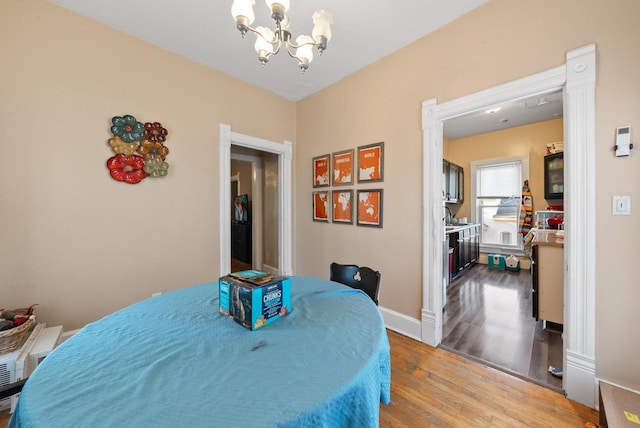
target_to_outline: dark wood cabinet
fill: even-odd
[[[463,203],[463,191],[464,173],[462,167],[443,159],[443,194],[445,202],[459,203]]]
[[[545,199],[550,200],[559,199],[563,199],[564,185],[564,169],[563,152],[550,155],[544,157],[544,187]]]
[[[231,257],[242,261],[246,263],[252,263],[252,241],[251,224],[233,223],[231,226]]]
[[[454,251],[453,257],[452,276],[454,278],[460,275],[467,269],[477,262],[479,254],[479,237],[480,225],[470,225],[449,233],[449,245]]]

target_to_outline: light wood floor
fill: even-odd
[[[548,371],[549,366],[562,367],[563,348],[561,331],[545,328],[542,320],[536,321],[532,315],[531,274],[527,269],[514,272],[492,269],[482,264],[477,264],[464,274],[452,281],[447,290],[447,302],[443,315],[444,321],[442,346],[449,350],[465,355],[531,380],[558,391],[562,391],[562,379],[552,376]]]
[[[583,428],[586,422],[597,422],[598,416],[596,411],[565,398],[562,394],[476,362],[440,348],[434,348],[391,331],[387,331],[391,347],[392,380],[391,385],[391,404],[380,406],[380,427],[409,428],[436,426],[441,427],[537,427],[576,427]],[[0,427],[5,428],[8,422],[8,412],[0,413]]]
[[[565,398],[562,394],[452,353],[441,348],[433,348],[390,331],[388,335],[391,345],[392,379],[391,386],[391,404],[381,406],[380,421],[381,427],[500,427],[583,427],[586,422],[598,422],[597,411]]]

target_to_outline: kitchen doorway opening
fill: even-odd
[[[437,347],[442,341],[443,264],[442,181],[443,137],[443,121],[510,100],[519,99],[560,89],[563,91],[564,109],[565,163],[571,167],[565,170],[565,191],[569,197],[565,199],[565,241],[563,269],[565,273],[564,292],[563,388],[568,398],[593,408],[596,395],[595,368],[595,250],[595,224],[587,221],[584,213],[595,212],[595,178],[592,172],[595,168],[595,113],[596,45],[592,44],[567,52],[565,65],[438,105],[436,98],[423,102],[423,198],[424,202],[423,221],[423,306],[421,324],[421,341]]]

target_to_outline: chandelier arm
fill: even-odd
[[[280,40],[276,37],[276,39],[275,41],[269,40],[262,35],[262,33],[261,33],[252,27],[250,26],[246,26],[247,29],[261,38],[272,45],[274,45],[279,44]]]
[[[298,45],[292,42],[287,42],[287,46],[293,48],[297,49],[303,46],[311,45],[312,46],[316,46],[318,43],[314,41],[312,42],[305,42]]]

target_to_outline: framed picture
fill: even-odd
[[[329,153],[324,155],[315,157],[312,160],[313,182],[313,187],[328,187],[330,184],[330,157]]]
[[[314,191],[312,195],[313,197],[313,221],[328,222],[329,220],[330,206],[329,191]]]
[[[338,223],[353,224],[353,190],[335,190],[332,192],[333,220],[334,223]]]
[[[353,184],[354,180],[353,163],[354,149],[332,153],[332,185],[344,185]]]
[[[357,218],[357,225],[361,226],[382,227],[383,211],[383,189],[359,189],[357,192],[358,201]]]
[[[358,182],[383,182],[384,150],[384,142],[373,144],[358,147]]]

